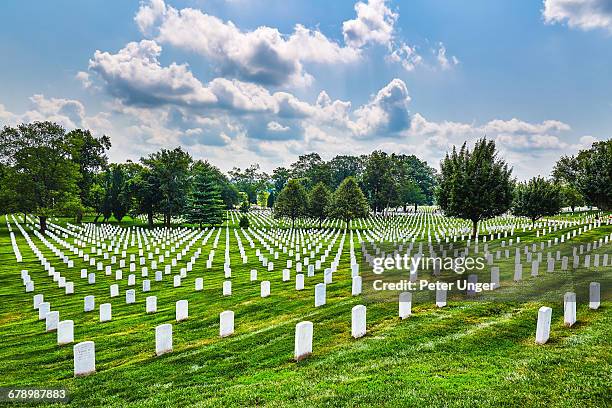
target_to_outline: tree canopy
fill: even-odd
[[[473,237],[478,236],[478,221],[490,218],[504,214],[510,209],[513,198],[513,181],[511,177],[512,171],[502,159],[497,158],[497,153],[494,141],[482,138],[476,144],[471,152],[465,143],[458,152],[454,147],[451,153],[446,155],[441,164],[441,172],[437,194],[438,205],[447,216],[453,216],[471,220],[473,224]]]
[[[322,182],[318,182],[310,192],[308,202],[308,214],[319,221],[319,227],[321,227],[322,221],[329,215],[332,198],[332,194],[328,187]]]
[[[17,127],[4,127],[0,133],[0,161],[5,165],[11,167],[12,171],[6,171],[8,183],[1,188],[10,190],[14,197],[14,204],[23,212],[29,212],[38,216],[41,230],[45,231],[47,217],[61,213],[65,214],[65,208],[73,208],[79,193],[78,184],[82,177],[79,171],[79,165],[73,161],[73,148],[64,128],[52,122],[35,122],[28,124],[22,124]]]
[[[584,198],[584,202],[590,205],[595,206],[603,210],[612,210],[612,139],[607,141],[595,142],[590,149],[581,150],[576,156],[563,156],[557,162],[553,171],[553,176],[556,180],[572,187]],[[578,198],[574,192],[570,192],[573,197],[573,202],[579,202]]]
[[[290,179],[278,195],[274,204],[274,215],[277,217],[287,217],[291,219],[293,228],[297,218],[305,216],[307,213],[308,206],[307,208],[308,199],[306,190],[302,184],[297,179]]]
[[[348,177],[340,184],[333,194],[332,203],[332,209],[330,214],[336,218],[344,220],[348,229],[350,220],[367,217],[369,212],[369,208],[367,200],[361,189],[353,177]]]
[[[544,216],[551,216],[557,214],[561,210],[562,204],[562,195],[559,186],[552,182],[536,176],[527,182],[517,184],[515,190],[515,196],[512,209],[513,215],[528,217],[533,223]]]

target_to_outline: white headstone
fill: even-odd
[[[313,264],[309,264],[308,267],[308,269],[307,276],[311,277],[314,276],[315,270],[315,266]]]
[[[270,281],[262,281],[260,285],[260,296],[263,298],[270,296]]]
[[[157,310],[157,297],[155,296],[149,296],[147,297],[146,298],[146,313],[155,313]]]
[[[315,298],[314,303],[315,301],[315,307],[318,307],[326,304],[326,284],[324,283],[320,283],[315,285]]]
[[[351,335],[355,338],[360,338],[366,334],[366,306],[362,305],[357,305],[352,308],[352,314]]]
[[[95,345],[93,341],[86,341],[77,344],[73,346],[74,364],[74,377],[84,376],[95,373]]]
[[[232,292],[232,282],[228,280],[227,280],[223,282],[223,296],[231,296]]]
[[[95,298],[93,295],[89,295],[84,298],[84,311],[86,312],[93,311],[95,308]]]
[[[230,335],[234,333],[234,312],[228,310],[220,313],[220,337],[225,337]]]
[[[180,300],[176,302],[176,321],[179,322],[187,319],[189,314],[188,313],[188,301],[186,300]]]
[[[589,286],[589,308],[593,310],[599,309],[600,305],[600,283],[598,282],[591,282]]]
[[[518,281],[522,280],[522,269],[523,271],[522,265],[521,263],[517,263],[516,265],[515,263],[514,281]]]
[[[333,272],[331,268],[326,268],[324,271],[324,283],[327,284],[331,284],[332,282],[333,276]]]
[[[491,282],[493,285],[493,289],[495,289],[499,288],[500,284],[499,277],[499,267],[497,266],[493,266],[491,269]]]
[[[166,353],[171,352],[173,348],[172,341],[172,324],[163,324],[156,327],[155,331],[156,345],[156,355],[159,356]]]
[[[538,276],[539,272],[539,262],[537,261],[533,261],[532,263],[531,272],[531,276]]]
[[[50,312],[50,303],[48,302],[41,302],[39,305],[38,309],[39,315],[39,320],[41,320],[46,319],[46,315]]]
[[[536,331],[536,344],[544,344],[548,341],[550,333],[550,329],[552,313],[552,308],[543,306],[539,309],[538,314],[537,326]]]
[[[295,338],[294,357],[296,361],[300,361],[308,356],[312,353],[313,331],[313,323],[308,321],[304,321],[297,324],[295,330]]]
[[[195,279],[195,291],[202,291],[203,289],[203,278],[200,277]]]
[[[70,320],[59,321],[57,328],[57,341],[58,345],[62,345],[67,344],[74,342],[74,321]]]
[[[39,306],[44,300],[43,294],[38,294],[33,296],[33,303],[34,309],[38,309]]]
[[[100,310],[99,308],[100,315],[100,319],[99,317],[100,322],[112,321],[112,308],[111,303],[105,303],[100,305]]]
[[[295,289],[299,291],[304,289],[304,275],[300,273],[295,275]]]
[[[572,292],[566,292],[564,296],[564,324],[569,327],[573,326],[576,321],[576,294]]]
[[[410,316],[411,314],[412,293],[410,292],[402,292],[399,296],[399,318],[404,319]]]
[[[130,304],[135,303],[135,290],[133,289],[131,289],[126,291],[126,304]]]
[[[257,270],[253,269],[250,272],[250,281],[256,281],[257,279]]]
[[[352,288],[351,292],[352,296],[356,296],[361,294],[362,290],[362,277],[358,275],[352,277]]]
[[[149,279],[144,279],[142,283],[142,291],[144,292],[148,292],[150,291],[150,287],[151,283]]]
[[[111,285],[110,286],[110,297],[115,297],[119,296],[119,289],[118,284],[113,284]]]
[[[445,307],[447,304],[447,288],[437,287],[436,290],[436,306],[442,308],[440,307]]]
[[[59,321],[59,311],[50,311],[46,316],[45,320],[46,326],[46,331],[48,332],[57,330],[57,328]]]

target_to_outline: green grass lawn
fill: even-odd
[[[348,234],[338,272],[327,289],[327,305],[314,308],[314,284],[322,282],[322,271],[305,280],[305,291],[295,292],[294,281],[282,282],[280,277],[287,255],[282,254],[273,273],[265,270],[244,238],[248,264],[242,264],[233,233],[234,223],[230,227],[230,252],[232,268],[232,297],[222,297],[225,227],[221,233],[212,269],[203,268],[215,235],[210,238],[196,264],[180,288],[173,288],[169,275],[161,282],[151,281],[151,293],[141,293],[141,273],[137,267],[136,304],[124,304],[128,268],[124,268],[119,297],[110,299],[108,287],[115,279],[98,272],[95,286],[78,277],[84,263],[74,255],[75,267],[69,269],[29,231],[37,246],[61,273],[75,283],[75,295],[66,295],[48,276],[12,222],[24,262],[16,264],[4,216],[0,228],[0,386],[29,387],[66,387],[71,391],[72,405],[79,406],[367,406],[518,406],[602,407],[611,403],[612,395],[611,310],[609,300],[611,267],[588,271],[581,268],[549,277],[543,264],[538,278],[529,277],[530,269],[525,266],[523,282],[513,283],[514,246],[510,258],[495,262],[501,267],[502,289],[485,301],[467,301],[450,296],[448,307],[439,310],[431,299],[415,300],[411,317],[402,321],[397,316],[397,302],[386,298],[379,302],[364,296],[352,297]],[[96,374],[73,379],[73,345],[57,346],[55,333],[45,333],[45,326],[32,306],[32,296],[41,292],[62,320],[75,320],[75,342],[93,340],[96,345]],[[314,322],[313,355],[297,364],[293,359],[295,323],[305,320]],[[534,343],[538,308],[544,305],[553,307],[551,339],[541,347]],[[155,357],[155,326],[172,322],[174,352]],[[362,303],[367,305],[367,336],[356,340],[351,337],[351,307]],[[563,292],[576,289],[578,322],[571,329],[563,326]],[[612,226],[604,226],[580,235],[558,249],[569,257],[572,245],[587,244],[612,233]],[[595,277],[600,278],[604,299],[598,311],[588,310],[588,282]],[[235,311],[235,335],[219,339],[219,313],[225,310]],[[175,301],[182,299],[189,300],[189,320],[175,323]],[[525,244],[553,238],[576,227],[537,238],[534,231],[516,231]],[[27,268],[37,287],[33,293],[25,293],[19,274]],[[112,322],[99,323],[98,305],[112,302]],[[158,296],[158,313],[145,315],[145,296]],[[83,313],[83,297],[95,294],[96,311]],[[260,280],[271,280],[271,297],[259,298]],[[194,292],[195,277],[204,277],[204,292]],[[612,254],[612,243],[590,253]],[[259,282],[249,282],[249,270],[258,269]],[[183,265],[200,245],[200,239],[178,266]],[[488,244],[491,252],[501,247],[501,239]],[[341,239],[337,240],[327,259],[331,262]],[[488,279],[489,268],[479,274],[479,282]],[[355,234],[355,250],[360,249]],[[139,221],[127,220],[125,226]]]

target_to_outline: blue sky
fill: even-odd
[[[436,168],[445,150],[486,135],[494,139],[519,178],[548,174],[559,155],[573,153],[595,141],[609,139],[612,132],[612,78],[612,0],[548,0],[542,1],[476,0],[338,1],[246,0],[60,1],[48,2],[7,0],[0,3],[0,56],[0,123],[11,125],[30,120],[56,120],[68,128],[85,127],[112,137],[112,160],[136,159],[160,148],[184,145],[197,158],[206,158],[224,170],[257,162],[266,170],[293,162],[299,154],[317,150],[327,160],[337,154],[364,154],[376,149],[418,154]]]

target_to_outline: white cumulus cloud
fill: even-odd
[[[376,43],[389,46],[393,38],[394,26],[399,14],[393,12],[386,3],[386,0],[368,0],[367,4],[361,1],[356,3],[354,7],[357,14],[355,19],[345,21],[343,24],[343,33],[345,43],[352,47],[358,48],[370,43]]]
[[[568,27],[583,29],[583,30],[604,29],[612,32],[612,1],[608,0],[544,0],[544,8],[542,12],[545,22],[550,23],[567,23]]]
[[[349,63],[358,60],[360,56],[360,51],[350,47],[344,47],[329,39],[319,31],[306,28],[302,25],[296,25],[293,33],[287,36],[281,33],[275,28],[262,26],[252,31],[243,31],[230,21],[225,21],[196,9],[186,8],[178,10],[165,4],[162,0],[156,0],[143,3],[135,16],[135,20],[143,34],[152,36],[158,42],[194,52],[209,59],[222,75],[266,85],[282,85],[305,86],[310,84],[314,78],[304,70],[303,63],[308,62],[328,64]]]

